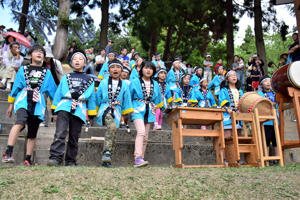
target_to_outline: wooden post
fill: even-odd
[[[298,0],[294,0],[295,11],[297,24],[298,30],[298,34],[300,34],[300,1]]]

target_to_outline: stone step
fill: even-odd
[[[7,101],[8,99],[8,97],[10,93],[9,91],[6,91],[2,89],[0,89],[0,100],[3,101]]]
[[[16,115],[13,113],[11,118],[8,117],[6,113],[7,113],[7,109],[9,108],[10,103],[9,103],[6,101],[0,101],[0,122],[1,124],[4,123],[14,124],[16,121]]]
[[[184,164],[196,165],[203,164],[215,164],[215,152],[213,149],[212,145],[194,144],[184,145],[184,147],[182,150],[182,160]],[[157,166],[164,167],[169,166],[175,163],[175,156],[172,143],[148,143],[145,156],[145,160],[148,160],[152,166]],[[77,163],[84,166],[101,166],[101,158],[103,146],[103,141],[79,141],[79,149],[77,159]],[[122,167],[132,167],[134,160],[134,142],[117,142],[116,145],[115,151],[112,156],[112,162],[115,166]],[[35,150],[34,158],[36,163],[40,165],[46,165],[47,161],[49,157],[49,150]]]
[[[149,136],[148,140],[154,142],[173,142],[172,135],[172,131],[170,130],[150,130],[149,132]],[[82,128],[81,136],[80,138],[103,137],[104,137],[107,130],[107,128],[105,127],[90,127],[86,133],[85,131],[85,127]],[[39,132],[38,130],[36,145],[39,145],[39,142],[43,139],[48,139],[53,140],[56,128],[52,126],[53,127],[39,127]],[[131,130],[131,134],[127,133],[127,129],[122,128],[118,130],[117,135],[117,140],[122,141],[135,141],[136,135],[136,130]],[[209,137],[184,137],[183,140],[184,144],[185,143],[187,142],[196,144],[199,143],[211,143],[213,138]],[[11,124],[4,123],[3,128],[0,132],[0,136],[8,136],[10,130],[13,125]],[[28,128],[24,129],[20,135],[23,136],[27,133],[27,129]]]

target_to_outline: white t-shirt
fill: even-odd
[[[151,83],[150,81],[144,81],[146,89],[148,95],[148,97],[150,93],[150,89],[151,85],[150,87]]]
[[[97,55],[99,56],[96,56],[95,60],[98,62],[105,60],[107,63],[108,59],[108,58],[104,56],[103,58],[101,55]]]
[[[180,71],[175,71],[176,82],[179,82],[180,80]]]
[[[116,92],[118,86],[118,82],[120,82],[116,80],[112,80],[112,89],[113,93],[117,93]]]

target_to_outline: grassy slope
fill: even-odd
[[[198,199],[202,198],[233,199],[272,199],[276,198],[293,199],[300,199],[300,165],[287,165],[283,167],[251,168],[232,168],[222,169],[218,168],[186,169],[185,170],[169,168],[148,168],[144,169],[124,168],[109,169],[86,167],[79,168],[69,167],[52,168],[46,167],[37,167],[27,168],[23,167],[7,168],[0,168],[0,199]]]

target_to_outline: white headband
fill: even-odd
[[[272,79],[268,77],[263,79],[260,81],[260,84],[262,84],[265,80]]]
[[[75,55],[78,54],[82,55],[85,61],[85,64],[87,62],[86,58],[84,54],[80,52],[77,52],[73,54],[71,58],[71,62],[72,61]]]
[[[123,65],[119,63],[111,63],[108,68],[109,68],[114,65],[118,65],[119,66],[123,69]]]
[[[199,68],[194,71],[197,72],[199,70],[203,71],[203,69],[201,68]]]
[[[199,84],[205,80],[207,80],[207,78],[202,78],[199,83]]]
[[[226,79],[228,77],[230,73],[235,73],[236,75],[236,72],[232,70],[228,71],[228,72],[225,77]]]
[[[140,57],[138,58],[137,58],[135,62],[136,62],[141,59],[143,58]]]
[[[176,62],[180,62],[177,60],[175,60],[172,65]]]
[[[111,54],[114,54],[112,55],[116,56],[114,52],[111,52],[107,54],[107,56]]]

